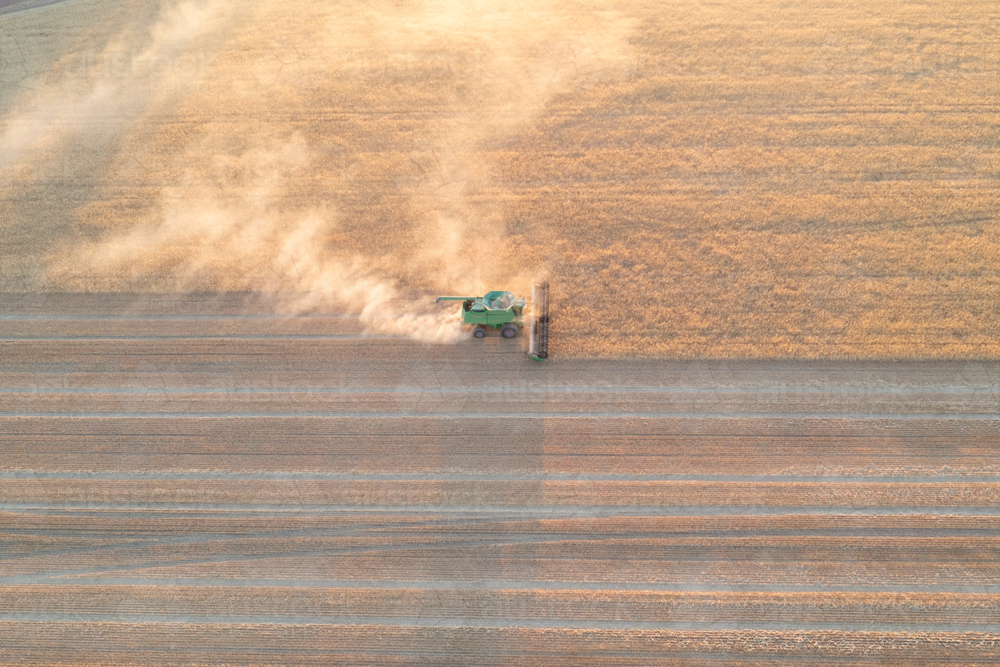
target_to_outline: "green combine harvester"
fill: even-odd
[[[524,297],[515,297],[510,291],[492,291],[481,297],[467,296],[442,296],[437,298],[436,302],[447,301],[463,301],[463,324],[472,326],[473,335],[477,338],[484,338],[489,330],[499,331],[504,338],[515,338],[526,325],[529,329],[529,344],[528,355],[533,359],[540,361],[548,358],[548,333],[549,325],[548,302],[549,288],[547,282],[533,286],[529,320],[525,321],[525,313],[529,305]]]

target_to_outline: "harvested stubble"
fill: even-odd
[[[717,475],[724,471],[740,475],[792,475],[902,477],[936,476],[946,480],[997,475],[996,455],[1000,442],[995,422],[984,420],[915,420],[911,421],[783,418],[763,419],[523,418],[460,419],[424,418],[317,418],[313,417],[235,418],[142,418],[121,416],[88,418],[56,417],[0,417],[6,437],[5,464],[13,470],[112,470],[126,472],[189,471],[210,470],[231,473],[270,471],[376,474],[435,473],[442,470],[475,474]]]
[[[527,493],[520,507],[356,507],[334,504],[291,511],[252,501],[217,509],[180,508],[149,503],[144,506],[122,504],[77,508],[73,504],[28,502],[3,516],[11,534],[11,554],[5,566],[5,576],[36,582],[184,582],[208,584],[336,586],[339,580],[364,587],[416,582],[432,586],[480,587],[482,582],[529,588],[666,588],[773,590],[964,592],[996,593],[995,516],[898,515],[905,508],[843,511],[808,508],[762,513],[733,506],[720,517],[703,516],[719,508],[685,508],[678,517],[668,506],[629,512],[613,505],[546,508]]]
[[[30,392],[6,394],[2,413],[30,415],[96,415],[112,413],[132,413],[137,415],[182,414],[213,416],[294,415],[312,416],[415,415],[453,417],[464,414],[539,418],[606,415],[665,416],[690,417],[723,415],[757,417],[845,415],[929,416],[946,414],[955,417],[996,414],[997,398],[985,392],[973,394],[929,390],[902,395],[875,392],[856,395],[840,392],[749,391],[727,392],[661,389],[637,392],[613,391],[594,392],[591,388],[507,392],[501,403],[494,388],[436,391],[432,389],[396,387],[383,390],[262,389],[258,390],[142,390],[134,391],[78,389],[74,392]],[[260,347],[250,342],[243,346],[246,355]],[[195,349],[191,355],[205,358]],[[126,350],[134,346],[118,344]]]
[[[943,508],[988,509],[1000,506],[1000,482],[976,482],[915,483],[755,481],[748,482],[589,480],[585,481],[491,480],[374,479],[349,481],[308,479],[272,480],[247,479],[237,480],[200,479],[136,480],[102,479],[98,486],[93,479],[8,479],[0,490],[0,503],[17,502],[38,505],[53,503],[78,507],[123,506],[181,506],[202,507],[238,505],[250,498],[262,506],[291,508],[338,505],[355,506],[440,507],[457,506],[523,507],[527,501],[534,506],[729,507],[794,510],[814,508]]]
[[[514,659],[560,665],[579,664],[581,656],[591,656],[606,665],[666,664],[691,664],[689,660],[722,660],[729,664],[767,664],[767,659],[798,657],[802,664],[858,664],[879,659],[884,664],[986,664],[997,659],[998,634],[979,632],[867,632],[723,630],[715,631],[635,630],[626,634],[617,629],[481,628],[431,628],[366,625],[321,625],[287,626],[267,624],[228,626],[205,624],[44,623],[0,622],[0,630],[8,640],[0,650],[4,664],[31,664],[53,659],[84,664],[102,662],[112,656],[124,656],[128,662],[153,662],[269,664],[385,664],[414,658],[446,664],[509,664]],[[46,647],[60,647],[43,653],[33,641],[42,637]],[[637,650],[650,657],[637,661],[624,655]],[[246,647],[235,653],[226,648],[234,644]],[[330,648],[289,649],[301,645]]]
[[[996,394],[999,363],[561,361],[533,366],[513,345],[485,354],[472,343],[443,348],[401,340],[364,342],[327,337],[317,339],[247,344],[241,336],[262,326],[261,320],[189,320],[176,302],[166,307],[176,332],[233,326],[234,336],[210,341],[142,340],[151,320],[115,318],[127,345],[88,340],[57,345],[25,327],[33,299],[25,297],[0,328],[12,322],[27,339],[2,344],[0,396],[7,412],[0,416],[0,664],[222,664],[297,665],[366,664],[841,665],[995,664],[996,654],[998,494]],[[681,416],[679,411],[761,408],[773,413],[756,417]],[[60,324],[67,336],[92,334],[93,321],[78,311]],[[621,406],[658,412],[621,416]],[[132,311],[148,315],[155,306],[138,302]],[[61,316],[52,303],[42,316]]]
[[[722,592],[617,590],[495,589],[484,595],[481,591],[457,588],[390,588],[284,587],[85,585],[67,584],[0,587],[0,599],[6,612],[30,615],[79,615],[94,620],[145,615],[164,617],[228,617],[246,619],[265,616],[288,620],[328,621],[353,617],[376,617],[399,620],[411,618],[417,609],[424,620],[462,618],[489,621],[596,621],[613,618],[616,622],[710,624],[763,629],[781,624],[801,628],[832,623],[861,630],[874,624],[887,628],[896,625],[906,628],[949,625],[964,629],[993,625],[1000,603],[995,595],[957,593],[943,594],[876,592]]]

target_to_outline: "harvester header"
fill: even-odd
[[[523,297],[516,297],[509,291],[498,290],[489,292],[483,296],[439,296],[436,301],[462,301],[463,324],[472,326],[473,337],[484,338],[489,330],[498,330],[504,338],[514,338],[527,325],[529,333],[529,344],[528,355],[533,359],[540,361],[548,358],[548,282],[533,286],[530,313],[528,312],[528,301]]]
[[[532,287],[532,320],[530,326],[530,331],[528,355],[532,358],[538,360],[545,360],[548,356],[549,324],[549,284],[545,282]]]

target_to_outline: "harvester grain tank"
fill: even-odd
[[[526,322],[527,300],[523,297],[516,297],[509,291],[492,291],[481,297],[471,296],[442,296],[437,298],[436,302],[447,301],[462,301],[463,317],[463,324],[473,326],[473,335],[477,338],[484,338],[489,330],[499,331],[504,338],[515,338],[524,327],[528,327],[530,336],[528,353],[533,359],[542,360],[548,358],[548,283],[533,286],[530,313]]]

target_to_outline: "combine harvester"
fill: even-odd
[[[510,291],[492,291],[481,297],[465,296],[442,296],[437,298],[436,302],[447,301],[463,301],[463,324],[473,326],[473,335],[477,338],[484,338],[490,329],[498,330],[504,338],[514,338],[526,324],[529,329],[529,345],[528,354],[533,360],[541,361],[548,358],[549,319],[548,301],[549,297],[549,287],[547,282],[532,286],[530,320],[526,323],[524,318],[527,307],[526,298],[516,297]]]

